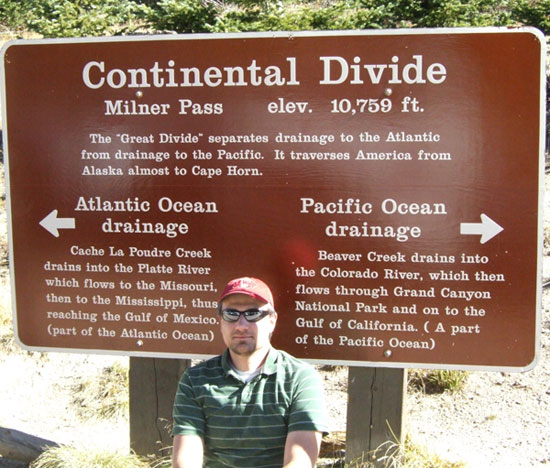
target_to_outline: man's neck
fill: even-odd
[[[230,350],[230,355],[233,365],[236,369],[240,371],[247,372],[253,371],[261,367],[264,363],[269,353],[272,348],[270,347],[257,350],[250,355],[240,355],[236,354]]]

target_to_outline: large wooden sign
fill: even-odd
[[[17,338],[29,349],[121,353],[140,356],[209,356],[223,350],[215,307],[221,288],[231,278],[248,275],[262,278],[274,288],[279,321],[273,344],[299,357],[319,362],[395,367],[412,366],[526,369],[536,358],[540,299],[541,185],[543,142],[544,38],[533,30],[480,29],[302,34],[213,35],[14,42],[3,50],[4,135],[10,223],[10,248]]]

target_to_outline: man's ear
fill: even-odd
[[[278,317],[276,312],[271,314],[268,317],[271,323],[272,328],[269,334],[269,339],[271,340],[275,329],[276,327],[277,317]]]

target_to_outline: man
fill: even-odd
[[[221,296],[218,308],[222,338],[228,349],[223,354],[186,370],[179,383],[174,406],[174,435],[173,468],[207,467],[302,468],[314,467],[319,451],[322,435],[328,429],[320,377],[312,367],[271,346],[271,339],[277,320],[272,293],[265,283],[255,278],[239,278],[228,283]]]

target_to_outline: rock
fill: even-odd
[[[3,458],[0,458],[0,468],[28,468],[29,466],[27,463]]]

